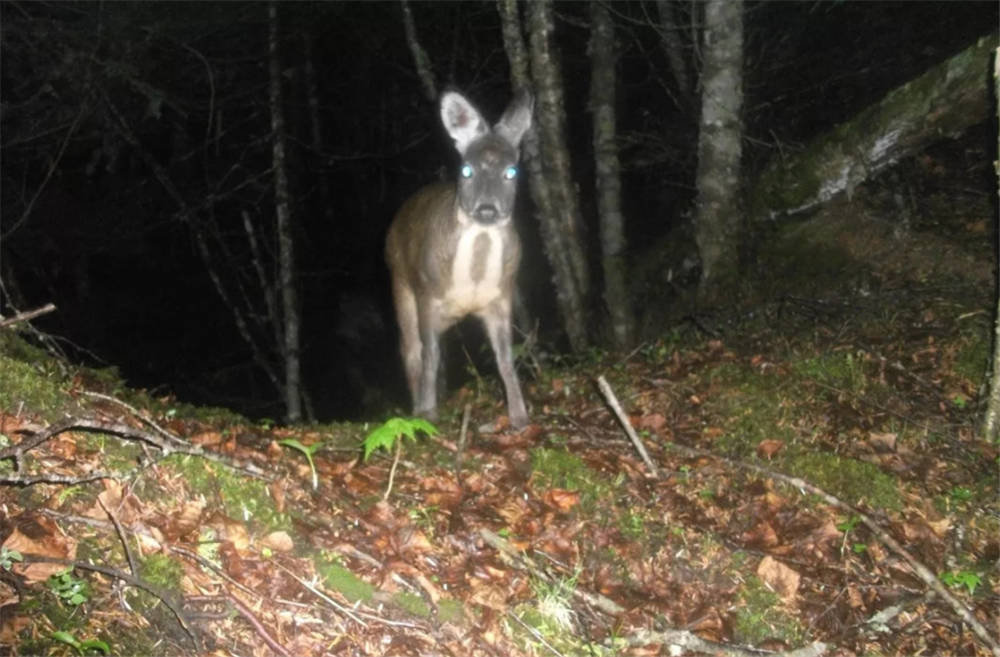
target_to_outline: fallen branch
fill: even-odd
[[[910,565],[917,576],[947,603],[961,620],[965,622],[996,657],[1000,657],[1000,644],[962,602],[957,599],[929,568],[915,558],[874,520],[870,516],[819,488],[806,482],[800,478],[788,476],[761,466],[720,456],[708,451],[666,442],[668,447],[688,456],[713,458],[735,467],[753,471],[786,483],[798,489],[817,495],[829,504],[859,517],[864,525],[870,529],[876,538]]]
[[[70,430],[82,430],[116,435],[123,438],[139,440],[159,448],[164,456],[179,453],[204,458],[259,479],[270,481],[270,477],[254,464],[240,462],[206,450],[199,446],[191,446],[178,437],[172,435],[170,443],[158,434],[120,422],[103,421],[90,418],[71,417],[54,424],[17,444],[0,449],[0,460],[21,457],[24,453],[60,433]],[[0,478],[0,482],[28,484],[36,481],[49,481],[55,483],[70,483],[52,475],[41,475],[29,478],[23,477],[16,480],[10,477]],[[115,476],[114,473],[90,473],[82,481]]]
[[[612,389],[603,376],[599,376],[597,380],[598,386],[608,402],[626,433],[640,455],[649,470],[652,477],[658,477],[658,471],[641,440],[632,427],[619,402]]]
[[[84,562],[31,555],[25,555],[24,563],[53,563],[100,573],[110,577],[119,579],[130,585],[141,589],[157,598],[165,604],[175,616],[181,626],[189,636],[194,644],[197,653],[202,653],[203,649],[200,638],[195,627],[176,603],[172,596],[154,586],[135,576],[127,574],[117,569],[100,566]]]
[[[516,564],[545,582],[552,583],[552,577],[515,549],[504,539],[489,529],[481,528],[480,533],[485,542]],[[610,615],[616,615],[625,613],[625,609],[605,596],[575,588],[573,592],[574,597],[578,597],[594,607]]]
[[[232,595],[224,595],[220,596],[190,596],[186,600],[190,602],[207,603],[223,603],[232,608],[252,626],[257,634],[271,650],[283,657],[292,657],[290,653],[274,638],[246,605]]]
[[[654,645],[663,645],[683,649],[689,652],[706,653],[723,657],[760,657],[765,654],[769,657],[818,657],[826,652],[827,648],[826,644],[818,642],[803,647],[780,653],[776,653],[745,649],[745,648],[708,641],[687,630],[677,630],[661,631],[641,630],[636,633],[617,640],[626,642],[628,646],[635,647]],[[607,643],[613,643],[615,639],[610,639]]]
[[[56,310],[55,304],[50,303],[39,308],[21,313],[9,318],[0,321],[0,329],[6,328],[18,323],[31,320],[35,318],[52,312]]]

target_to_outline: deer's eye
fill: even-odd
[[[512,180],[516,178],[518,174],[518,168],[515,166],[510,166],[505,170],[504,175],[507,180]]]
[[[474,170],[473,170],[472,166],[468,164],[464,164],[461,168],[460,175],[464,178],[468,179],[473,177]]]

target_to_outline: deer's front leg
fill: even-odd
[[[513,361],[512,346],[511,306],[509,299],[500,299],[487,307],[480,315],[485,325],[506,391],[510,424],[516,430],[524,429],[529,423],[527,411]]]
[[[421,364],[421,371],[415,401],[415,414],[433,420],[437,420],[437,389],[436,380],[441,360],[439,338],[442,330],[440,314],[434,302],[429,301],[421,305],[418,311],[421,348],[422,355]]]

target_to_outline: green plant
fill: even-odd
[[[982,583],[981,577],[977,574],[970,571],[964,570],[956,573],[949,571],[940,575],[941,581],[952,587],[958,587],[963,586],[967,587],[970,595],[974,594],[975,589]]]
[[[72,569],[69,568],[62,572],[51,576],[48,580],[48,586],[50,590],[64,602],[72,606],[77,606],[84,603],[88,600],[88,589],[85,581],[76,579],[72,574]]]
[[[81,641],[71,634],[64,631],[56,631],[51,634],[51,638],[55,640],[71,646],[81,655],[85,655],[89,651],[100,651],[106,655],[110,653],[110,647],[106,642],[92,639]]]
[[[436,435],[440,432],[434,425],[424,419],[395,417],[389,420],[369,433],[363,442],[364,460],[368,459],[371,453],[378,449],[383,448],[390,450],[406,436],[416,442],[416,432],[420,431],[430,436]]]
[[[571,604],[573,593],[576,587],[580,569],[572,577],[551,582],[546,582],[535,580],[532,585],[538,600],[537,607],[539,613],[546,622],[552,624],[549,629],[557,631],[568,631],[572,629],[574,612]]]
[[[280,445],[293,448],[303,453],[308,461],[310,467],[312,478],[312,484],[313,490],[318,490],[318,476],[312,456],[324,443],[318,442],[309,446],[304,445],[296,439],[285,439],[277,442]]]
[[[23,557],[17,550],[10,550],[6,547],[2,547],[0,550],[0,568],[10,571],[13,566],[13,561],[22,561]]]
[[[965,502],[971,500],[973,496],[973,492],[969,489],[964,487],[954,486],[949,493],[950,497],[955,500],[961,502]]]

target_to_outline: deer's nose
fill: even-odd
[[[499,212],[496,206],[492,204],[484,204],[477,207],[475,211],[475,219],[479,222],[485,224],[491,224],[495,222],[499,216]]]

